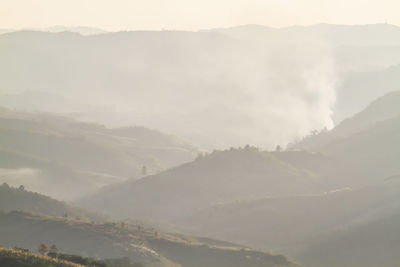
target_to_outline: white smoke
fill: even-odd
[[[60,112],[65,112],[70,106],[72,111],[78,111],[81,119],[100,121],[110,126],[137,125],[160,129],[189,139],[203,147],[211,148],[223,148],[248,144],[269,148],[279,145],[283,146],[313,130],[332,127],[332,109],[335,103],[335,86],[337,79],[333,54],[329,46],[315,41],[280,38],[250,34],[251,39],[232,37],[217,33],[150,32],[108,34],[91,37],[78,37],[74,35],[39,35],[38,40],[34,34],[20,41],[28,44],[23,52],[11,50],[6,52],[7,58],[0,66],[3,71],[0,88],[25,89],[50,92],[61,96],[53,106],[45,103],[33,104],[35,98],[31,95],[28,101],[22,101],[24,107],[38,109],[42,105],[48,108],[60,107]],[[14,96],[13,101],[18,103],[18,97]],[[87,112],[81,111],[86,104]],[[37,68],[29,68],[34,63]],[[25,77],[20,80],[12,77]],[[24,53],[31,56],[23,58]]]

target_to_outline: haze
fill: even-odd
[[[399,3],[395,1],[312,1],[179,0],[163,1],[46,0],[40,1],[3,0],[0,6],[0,266],[13,267],[372,267],[399,267],[400,259],[400,31]]]
[[[0,28],[43,28],[56,25],[75,26],[88,26],[100,28],[111,31],[132,30],[158,30],[163,29],[186,30],[195,30],[220,27],[228,27],[247,24],[258,24],[275,27],[281,27],[295,25],[308,25],[322,22],[336,24],[361,24],[388,23],[400,25],[400,18],[398,14],[400,3],[395,0],[372,0],[368,1],[358,0],[339,0],[335,1],[329,0],[220,0],[217,1],[207,0],[200,1],[174,0],[167,1],[159,0],[140,1],[136,0],[117,0],[113,1],[103,0],[53,0],[16,0],[12,1],[3,0],[0,6]]]

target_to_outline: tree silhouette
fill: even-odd
[[[47,244],[43,243],[41,243],[38,248],[38,252],[42,255],[46,255],[49,249]]]
[[[57,249],[56,245],[52,244],[54,245],[51,245],[49,249],[49,253],[57,254],[58,252],[58,247]]]

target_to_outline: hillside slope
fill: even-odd
[[[368,221],[361,222],[355,225],[325,235],[311,242],[307,248],[297,255],[298,259],[308,266],[325,267],[373,267],[377,266],[394,267],[398,266],[400,261],[400,257],[398,252],[400,248],[400,232],[398,226],[400,222],[399,205],[399,199],[397,199],[397,210],[385,216]]]
[[[174,221],[174,225],[179,226],[187,232],[197,235],[214,237],[255,247],[267,248],[296,258],[299,252],[307,248],[315,239],[322,240],[330,233],[381,218],[397,210],[400,206],[400,183],[393,181],[387,181],[375,186],[371,186],[356,190],[346,189],[320,194],[312,195],[281,197],[272,197],[255,200],[239,201],[217,205],[198,211],[187,214],[185,218]],[[292,227],[294,222],[297,227]]]
[[[330,143],[338,139],[351,136],[352,135],[367,129],[377,123],[400,116],[400,91],[393,91],[382,96],[373,101],[360,111],[353,116],[344,120],[338,125],[330,131],[322,132],[318,134],[308,136],[301,141],[292,145],[291,149],[301,149],[315,151],[320,151]]]
[[[93,210],[100,210],[113,215],[124,217],[128,216],[159,221],[167,221],[183,216],[189,212],[215,204],[240,199],[256,198],[270,196],[298,194],[315,192],[319,190],[318,176],[308,171],[298,169],[278,159],[268,152],[261,152],[254,148],[249,147],[242,149],[234,149],[216,152],[191,162],[153,176],[149,176],[137,181],[129,181],[107,187],[88,197],[78,203]]]
[[[72,199],[105,185],[111,184],[132,177],[139,178],[143,176],[142,171],[144,165],[148,174],[189,161],[195,157],[196,149],[178,138],[142,127],[131,127],[110,129],[100,125],[75,121],[61,116],[39,113],[29,113],[1,110],[0,116],[0,182],[6,182],[15,186],[24,185],[29,189],[64,199]]]
[[[21,213],[14,212],[7,214],[0,214],[0,243],[6,246],[16,246],[35,249],[39,243],[55,244],[63,252],[91,257],[110,258],[128,257],[134,262],[139,262],[147,266],[170,266],[195,267],[207,266],[212,267],[260,267],[297,266],[282,256],[274,256],[267,253],[233,247],[222,247],[202,242],[190,236],[167,234],[154,230],[126,224],[106,223],[91,223],[83,221],[69,220],[60,218],[42,217]]]
[[[40,256],[36,254],[10,249],[0,248],[0,266],[9,267],[85,267],[85,266],[66,261],[54,259],[49,257],[44,256]]]
[[[294,150],[308,150],[315,151],[337,161],[346,163],[344,171],[348,175],[339,175],[330,182],[336,181],[338,187],[358,187],[376,183],[388,177],[395,176],[400,174],[400,168],[398,164],[398,159],[400,155],[400,92],[393,92],[382,97],[373,102],[365,109],[353,117],[346,120],[330,131],[320,133],[309,137],[291,147]]]
[[[81,218],[96,221],[105,220],[105,217],[71,206],[64,202],[59,201],[37,193],[28,191],[23,188],[15,188],[11,187],[6,184],[0,185],[0,211],[4,212],[17,211],[21,211],[50,216],[62,217]]]

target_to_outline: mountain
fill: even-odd
[[[339,123],[345,119],[356,114],[360,110],[366,107],[370,103],[380,97],[393,91],[399,90],[398,83],[399,85],[400,66],[398,63],[394,63],[387,67],[363,71],[359,70],[347,72],[344,76],[341,84],[337,86],[337,102],[333,110],[334,112],[333,119]],[[400,57],[400,49],[396,54]]]
[[[139,226],[111,223],[92,223],[61,218],[42,217],[21,213],[14,212],[6,214],[0,214],[0,243],[4,246],[15,246],[34,249],[41,243],[55,244],[59,250],[66,253],[75,254],[91,257],[110,258],[128,257],[134,262],[139,262],[146,266],[171,266],[194,267],[208,266],[213,267],[235,266],[266,267],[290,266],[294,267],[298,265],[289,262],[284,256],[276,256],[262,252],[234,247],[220,247],[211,243],[200,242],[193,237],[162,233],[152,229],[145,229]]]
[[[80,218],[95,221],[101,221],[106,220],[106,218],[79,208],[73,207],[64,202],[59,201],[43,195],[30,191],[26,191],[23,187],[17,188],[10,187],[6,184],[0,185],[0,211],[6,212],[17,211],[21,211],[50,216]]]
[[[400,154],[399,146],[400,142],[399,136],[400,128],[400,111],[399,106],[400,100],[400,96],[399,92],[393,92],[379,98],[362,111],[351,118],[344,121],[332,130],[313,135],[306,138],[293,146],[293,149],[303,149],[315,151],[347,163],[347,171],[351,173],[351,177],[338,177],[337,180],[340,184],[350,186],[357,186],[371,184],[375,183],[383,179],[400,174],[400,169],[396,161]]]
[[[0,34],[1,34],[20,31],[26,30],[39,31],[57,33],[63,32],[67,32],[78,33],[85,36],[101,34],[107,33],[107,31],[98,28],[81,26],[70,27],[66,26],[59,25],[55,26],[40,29],[40,28],[33,29],[35,28],[23,29],[18,30],[16,29],[0,29]]]
[[[33,31],[19,31],[0,35],[0,49],[3,53],[0,68],[1,105],[12,108],[24,106],[28,110],[36,109],[41,111],[78,113],[83,118],[115,127],[134,124],[144,125],[190,139],[206,148],[225,148],[231,146],[244,146],[250,140],[260,146],[272,148],[279,144],[283,145],[312,130],[332,127],[334,120],[338,122],[365,106],[370,100],[392,89],[399,76],[388,68],[400,65],[400,31],[398,27],[384,24],[351,26],[320,24],[306,27],[292,27],[277,29],[255,25],[249,25],[228,29],[214,29],[197,32],[163,31],[142,31],[109,33],[86,36],[71,32],[54,33]],[[386,77],[392,77],[384,86],[375,86]],[[358,96],[356,100],[348,101],[349,96]],[[36,92],[35,97],[29,98],[32,94],[23,92]]]
[[[5,110],[0,113],[0,169],[0,181],[16,186],[23,185],[29,189],[62,199],[72,199],[95,190],[99,187],[127,179],[129,177],[139,178],[145,175],[189,161],[195,157],[197,150],[192,146],[176,137],[142,127],[107,128],[97,124],[81,122],[57,115],[45,113],[31,113]],[[141,172],[145,165],[146,173]]]
[[[399,185],[400,169],[397,161],[400,156],[400,127],[399,92],[393,92],[373,102],[365,109],[353,117],[344,121],[332,130],[311,136],[303,141],[297,149],[310,149],[314,151],[292,150],[270,153],[279,160],[298,169],[306,170],[319,177],[319,185],[326,193],[263,197],[259,199],[247,199],[218,204],[198,210],[194,210],[173,221],[173,225],[193,234],[215,237],[256,247],[265,247],[290,256],[307,266],[377,266],[380,259],[385,263],[394,262],[396,246],[389,248],[392,241],[398,241],[396,231],[392,239],[388,238],[389,232],[382,233],[382,246],[364,245],[366,239],[374,245],[373,236],[380,234],[378,225],[389,224],[399,210]],[[374,248],[381,257],[368,262]],[[369,235],[364,233],[369,227],[374,228]],[[340,249],[340,254],[335,254],[336,249]]]
[[[399,206],[399,199],[394,200],[396,201],[397,209],[383,217],[376,218],[366,221],[361,221],[354,225],[327,234],[315,240],[297,256],[297,259],[310,266],[343,267],[365,267],[382,266],[393,267],[397,266],[400,259],[398,254],[400,239],[400,233],[397,226],[400,222]]]
[[[267,40],[274,42],[308,42],[317,40],[321,42],[332,44],[335,46],[366,46],[389,45],[394,46],[400,44],[400,28],[394,25],[386,24],[347,25],[338,25],[322,23],[308,26],[294,26],[279,28],[274,28],[258,25],[245,25],[228,28],[211,29],[206,31],[213,31],[231,36],[239,39],[248,38],[255,38]],[[377,36],[381,37],[376,40]]]
[[[82,35],[94,35],[107,33],[107,31],[97,28],[91,27],[79,26],[71,27],[59,25],[51,27],[50,27],[43,29],[43,31],[48,32],[56,32],[54,33],[61,32],[71,32],[78,33]]]
[[[86,207],[105,211],[120,217],[136,217],[162,222],[166,222],[183,231],[198,235],[217,238],[256,247],[266,248],[291,256],[305,264],[317,262],[323,266],[324,255],[329,256],[328,252],[318,255],[319,242],[329,243],[335,233],[349,229],[356,231],[358,226],[385,219],[398,210],[400,189],[397,177],[400,175],[400,170],[397,161],[400,155],[400,116],[398,107],[399,99],[399,92],[393,92],[375,101],[365,109],[353,117],[343,122],[332,130],[312,136],[300,143],[305,149],[309,145],[314,152],[295,150],[263,152],[251,147],[216,152],[199,158],[195,161],[138,181],[129,181],[107,187],[82,200],[80,204]],[[367,250],[362,250],[362,241],[357,241],[353,246],[361,246],[360,251],[368,254]],[[339,257],[336,266],[341,266]]]
[[[201,157],[194,161],[152,176],[148,176],[139,180],[130,180],[104,188],[80,201],[79,204],[91,209],[100,210],[109,214],[125,218],[126,216],[159,221],[170,221],[191,212],[214,204],[242,199],[256,198],[270,196],[301,194],[321,191],[318,176],[308,171],[296,168],[280,160],[271,153],[259,151],[251,146],[240,149],[234,149],[223,151],[216,151],[212,154]]]
[[[332,141],[366,130],[370,127],[379,122],[394,118],[400,115],[400,108],[398,104],[400,103],[400,91],[392,91],[376,99],[352,117],[346,119],[330,131],[311,135],[296,143],[291,148],[295,149],[312,150],[320,150]]]
[[[354,190],[348,188],[319,194],[281,197],[271,197],[254,200],[246,200],[220,204],[194,212],[188,214],[179,220],[174,221],[174,225],[178,226],[185,231],[192,234],[212,237],[239,243],[254,247],[267,248],[273,251],[286,254],[308,266],[307,257],[298,255],[303,251],[309,249],[310,244],[314,244],[316,240],[329,240],[327,236],[333,236],[335,232],[385,217],[399,208],[399,202],[400,184],[396,181],[386,181],[376,185]],[[294,222],[297,227],[292,227]]]

